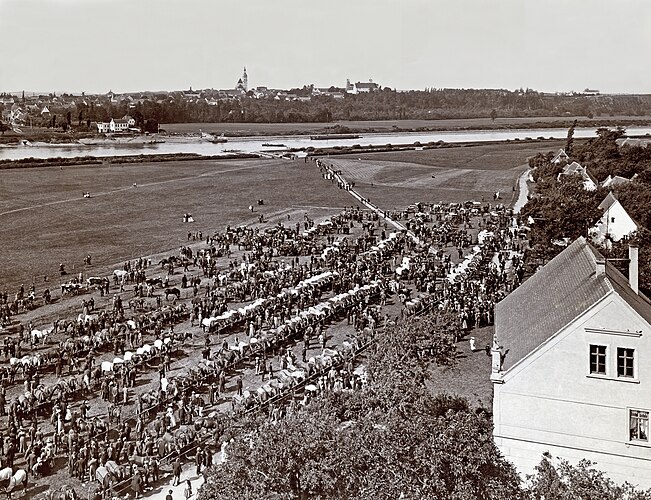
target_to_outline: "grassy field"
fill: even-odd
[[[0,280],[0,287],[14,288],[22,282],[29,283],[34,276],[41,283],[44,275],[55,275],[61,262],[71,272],[73,264],[78,272],[87,253],[93,256],[93,267],[89,272],[98,273],[128,259],[177,249],[187,241],[187,231],[203,231],[204,235],[223,230],[228,224],[256,223],[258,214],[287,222],[287,214],[291,215],[293,225],[306,211],[312,218],[334,214],[353,201],[350,197],[323,181],[315,167],[302,161],[260,160],[238,160],[234,161],[190,161],[176,162],[6,170],[0,172],[0,238],[4,243]],[[193,224],[182,224],[182,217],[188,211],[197,221]],[[92,197],[86,200],[81,194],[89,190]],[[264,199],[264,206],[256,206],[257,199]],[[249,204],[255,206],[255,213],[248,211]]]
[[[473,199],[491,201],[495,192],[499,191],[502,203],[510,204],[515,201],[517,178],[526,168],[527,158],[541,151],[545,152],[562,146],[562,140],[540,144],[496,144],[467,147],[434,149],[421,151],[405,151],[338,156],[327,159],[341,171],[346,179],[356,184],[356,188],[361,194],[380,206],[390,209],[403,208],[417,201],[430,203],[445,202],[461,202]]]
[[[310,162],[266,160],[216,160],[37,168],[0,171],[0,238],[5,242],[0,270],[0,286],[12,290],[21,283],[41,282],[46,274],[58,285],[57,269],[64,262],[68,271],[79,271],[87,253],[93,256],[93,267],[85,270],[87,275],[105,273],[126,260],[176,250],[187,241],[187,231],[201,231],[206,235],[230,225],[256,222],[258,213],[285,223],[289,213],[293,225],[306,211],[313,218],[329,216],[354,201],[345,192],[322,180],[317,169]],[[494,191],[501,191],[503,203],[510,203],[515,194],[512,190],[528,155],[559,146],[555,144],[533,145],[507,144],[370,154],[332,159],[362,194],[386,209],[401,208],[418,201],[429,202],[491,199]],[[196,224],[182,224],[182,216],[187,212],[194,216]],[[91,192],[91,199],[83,199],[82,192]],[[256,206],[257,199],[264,199],[265,206]],[[248,205],[255,205],[256,214],[248,210]]]
[[[185,123],[161,124],[161,128],[165,129],[168,133],[197,133],[201,130],[211,133],[231,135],[263,135],[306,134],[326,131],[338,125],[356,131],[373,130],[379,132],[389,132],[396,129],[408,130],[417,129],[442,130],[521,128],[536,126],[564,126],[571,123],[576,119],[579,125],[583,123],[618,121],[627,121],[632,124],[650,121],[651,117],[625,116],[601,117],[591,119],[585,117],[537,117],[515,118],[497,118],[494,122],[489,118],[427,120],[348,121],[340,121],[329,123]]]

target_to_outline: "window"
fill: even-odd
[[[617,348],[617,377],[623,377],[634,378],[634,349],[626,348]]]
[[[606,374],[606,346],[596,345],[590,345],[590,374]]]
[[[634,410],[630,410],[630,441],[648,441],[649,417],[649,411]]]
[[[614,223],[615,221],[615,217],[611,217],[611,221],[609,222]]]

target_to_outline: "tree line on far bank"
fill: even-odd
[[[500,118],[584,116],[590,118],[608,117],[616,115],[633,116],[651,116],[651,95],[558,95],[546,94],[529,89],[512,91],[499,89],[431,89],[400,92],[387,88],[373,92],[357,94],[342,94],[344,98],[335,98],[329,95],[311,95],[310,100],[304,100],[311,92],[311,86],[288,91],[296,98],[255,97],[252,91],[241,97],[225,99],[215,90],[202,91],[199,98],[188,99],[180,92],[162,93],[144,96],[133,101],[127,99],[115,101],[102,96],[97,99],[76,100],[73,109],[52,103],[48,104],[50,113],[65,117],[52,124],[52,117],[33,116],[34,124],[46,126],[84,126],[89,122],[105,121],[128,114],[134,117],[139,128],[148,123],[213,123],[234,122],[257,123],[301,123],[310,122],[325,123],[344,120],[386,120],[470,118],[489,118],[495,120]]]

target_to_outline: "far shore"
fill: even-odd
[[[136,137],[142,139],[163,140],[167,142],[200,140],[201,131],[218,136],[235,137],[311,135],[320,135],[354,133],[358,134],[404,132],[470,131],[475,130],[511,130],[527,128],[568,128],[576,119],[578,127],[615,127],[646,126],[651,125],[651,116],[625,116],[593,117],[562,116],[560,117],[535,117],[479,118],[423,120],[351,121],[340,121],[328,123],[173,123],[160,125],[161,133],[157,134],[134,136],[122,136],[123,140]],[[50,145],[77,143],[81,139],[100,139],[105,136],[94,133],[92,129],[84,127],[74,127],[66,132],[42,127],[22,127],[20,134],[10,130],[0,136],[0,145],[11,146],[18,145],[24,140]]]

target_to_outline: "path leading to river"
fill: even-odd
[[[518,214],[527,202],[528,200],[529,188],[527,183],[532,169],[528,169],[523,172],[519,178],[518,187],[518,197],[513,207],[514,214]]]

